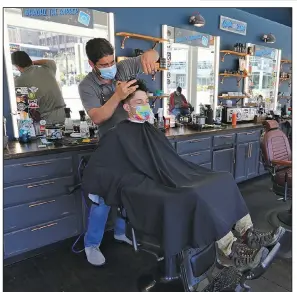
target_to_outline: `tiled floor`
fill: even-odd
[[[125,245],[120,245],[109,240],[105,240],[101,247],[107,259],[107,264],[101,268],[97,268],[88,264],[83,253],[76,255],[71,252],[71,246],[67,242],[57,250],[49,252],[45,254],[4,268],[4,291],[9,292],[127,292],[137,292],[136,283],[138,276],[155,264],[155,259],[151,256],[144,253],[135,254],[131,248]],[[276,200],[275,195],[269,191],[270,183],[269,179],[264,177],[259,179],[247,182],[239,186],[249,207],[254,222],[257,227],[268,228],[267,217],[269,210],[279,207],[285,207],[284,203]],[[253,292],[281,292],[292,291],[292,261],[289,259],[277,259],[266,273],[261,278],[250,283]],[[176,287],[172,287],[171,292],[182,292],[183,289]]]

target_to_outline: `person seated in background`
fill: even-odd
[[[176,235],[168,241],[170,246],[176,242],[180,242],[179,234],[188,234],[180,231],[193,229],[193,233],[198,232],[191,239],[185,238],[185,245],[189,245],[191,241],[196,241],[197,245],[208,245],[215,241],[218,255],[218,262],[225,266],[234,266],[241,272],[255,268],[266,258],[269,252],[267,248],[276,244],[285,233],[285,229],[280,227],[275,230],[265,232],[255,229],[246,205],[231,174],[224,172],[219,173],[208,170],[182,159],[172,148],[168,140],[163,133],[147,122],[151,111],[146,86],[138,80],[133,86],[138,86],[135,92],[131,93],[123,102],[123,108],[129,115],[128,121],[123,121],[113,128],[102,138],[85,171],[83,184],[90,187],[90,191],[94,191],[98,186],[96,180],[105,182],[99,186],[104,188],[96,193],[105,193],[106,204],[123,204],[126,210],[131,223],[146,234],[155,233],[163,240],[171,231]],[[224,188],[214,188],[219,177],[219,184],[224,183]],[[165,155],[167,160],[161,160]],[[187,221],[183,221],[187,215]],[[160,232],[155,230],[160,228]]]
[[[44,59],[32,61],[28,54],[23,51],[16,51],[11,54],[12,63],[21,73],[21,75],[15,78],[15,87],[26,87],[30,90],[34,88],[34,92],[29,93],[29,99],[36,100],[38,107],[37,109],[33,109],[29,112],[32,119],[38,123],[41,119],[46,121],[47,124],[64,124],[65,120],[65,115],[64,108],[66,107],[59,84],[56,79],[56,65],[54,60]]]
[[[193,108],[190,103],[189,104],[185,97],[182,93],[182,89],[180,86],[170,95],[169,108],[170,113],[176,116],[181,115],[183,116],[191,113],[192,110],[193,112]]]

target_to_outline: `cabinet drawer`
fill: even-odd
[[[239,133],[237,135],[237,143],[243,143],[253,141],[258,141],[260,139],[261,131],[259,130],[253,130],[255,131],[250,131]]]
[[[49,222],[45,224],[32,227],[28,228],[18,231],[9,233],[4,235],[4,254],[5,258],[12,256],[50,244],[73,236],[77,235],[79,231],[78,228],[78,218],[75,216],[70,216],[61,219]]]
[[[63,216],[65,216],[75,212],[75,199],[74,195],[66,195],[56,198],[52,198],[45,200],[27,204],[11,207],[4,209],[3,213],[4,217],[4,232],[9,232],[14,230],[18,230],[46,222],[54,220]]]
[[[210,148],[211,146],[211,137],[204,137],[206,138],[202,138],[184,141],[177,142],[176,145],[177,153],[179,154],[183,154],[192,153],[196,152],[200,150],[205,150]]]
[[[10,183],[22,181],[30,179],[39,178],[45,178],[51,176],[57,177],[64,176],[68,174],[72,173],[72,157],[63,157],[63,158],[43,160],[36,160],[29,162],[19,164],[5,165],[4,168],[4,183]]]
[[[210,161],[209,163],[205,163],[200,165],[200,166],[211,170],[212,169],[212,165]]]
[[[206,163],[211,162],[211,151],[209,150],[205,150],[207,151],[202,151],[189,154],[181,155],[182,158],[186,160],[194,163],[199,165],[202,164]]]
[[[70,193],[68,188],[74,185],[74,176],[69,176],[55,179],[41,181],[22,185],[18,185],[4,188],[4,200],[3,198],[4,207],[14,205],[18,205],[29,202],[33,202],[38,200],[42,200],[51,197]]]
[[[219,146],[230,145],[235,143],[235,135],[233,132],[232,134],[220,135],[218,135],[214,136],[213,146],[215,147]]]

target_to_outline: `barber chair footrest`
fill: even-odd
[[[239,272],[234,268],[230,267],[232,268],[225,268],[220,271],[213,279],[213,280],[207,287],[202,290],[202,292],[211,292],[232,291],[236,291],[236,288],[240,282],[241,276]]]

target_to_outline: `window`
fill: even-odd
[[[180,86],[182,89],[186,88],[186,75],[184,74],[177,74],[176,77],[176,86]]]

